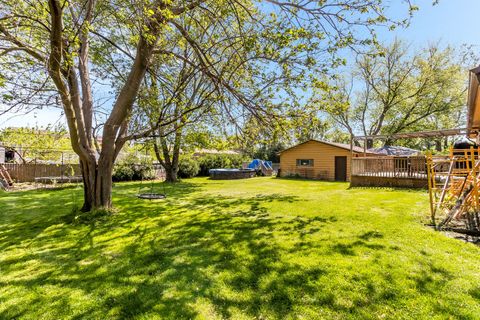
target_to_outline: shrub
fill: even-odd
[[[224,168],[241,168],[244,160],[243,156],[239,155],[221,154],[210,154],[204,156],[199,159],[200,170],[199,175],[204,176],[209,176],[209,169]]]
[[[285,149],[286,148],[283,144],[279,143],[272,145],[264,145],[257,149],[253,152],[252,157],[254,159],[259,159],[271,161],[274,163],[279,163],[280,159],[279,152]]]
[[[112,177],[112,180],[116,182],[121,181],[131,181],[133,178],[134,172],[132,164],[124,162],[116,164],[115,164]]]
[[[181,158],[179,162],[179,166],[178,175],[181,178],[191,178],[197,176],[200,170],[200,168],[199,164],[196,160],[189,158]]]
[[[146,161],[140,162],[139,159],[133,157],[115,164],[112,179],[114,182],[127,181],[150,180],[155,179],[155,172],[152,164]]]
[[[152,180],[156,178],[155,173],[155,171],[152,164],[150,163],[143,163],[141,164],[136,164],[133,166],[133,170],[134,174],[133,175],[132,180]]]

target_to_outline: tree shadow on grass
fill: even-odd
[[[157,276],[158,281],[144,283],[142,289],[150,292],[158,290],[163,293],[161,297],[144,295],[135,306],[121,303],[121,314],[130,316],[148,313],[155,304],[161,303],[162,316],[172,319],[195,317],[197,310],[191,306],[201,300],[212,306],[216,314],[223,318],[231,318],[236,309],[251,317],[258,317],[265,313],[281,318],[292,312],[293,305],[299,302],[301,296],[318,294],[318,289],[314,284],[320,277],[326,275],[326,271],[318,267],[305,268],[295,263],[283,261],[280,246],[277,242],[273,233],[280,225],[291,224],[294,219],[271,218],[262,203],[276,201],[295,201],[295,197],[271,195],[242,199],[230,199],[219,197],[206,201],[202,198],[197,198],[185,206],[189,208],[199,208],[208,212],[208,216],[199,215],[172,229],[161,239],[156,239],[149,242],[149,253],[145,254],[139,249],[129,248],[129,256],[136,255],[137,269],[147,270]],[[135,292],[122,297],[120,301],[132,301]],[[175,295],[164,294],[170,290],[175,290]],[[166,271],[162,271],[158,266],[165,266]]]
[[[384,250],[386,247],[382,244],[373,241],[374,239],[383,239],[383,234],[377,231],[367,231],[357,236],[353,241],[343,242],[336,243],[331,246],[332,253],[338,253],[344,255],[350,256],[354,256],[358,253],[356,249],[369,250]]]
[[[83,188],[70,189],[65,188],[63,189],[52,189],[36,190],[28,192],[18,192],[6,193],[6,198],[0,200],[0,251],[11,246],[27,245],[36,240],[39,235],[49,233],[52,240],[61,233],[71,231],[69,224],[75,223],[75,218],[78,214],[78,207],[82,204]],[[140,215],[158,215],[165,211],[169,202],[151,201],[136,198],[136,193],[142,183],[127,183],[125,184],[117,184],[114,190],[114,205],[130,213],[126,215],[120,215],[114,219],[104,219],[103,225],[104,230],[108,230],[108,226],[117,226],[127,225]],[[155,182],[157,188],[166,190],[173,199],[181,200],[200,190],[202,185],[190,182],[174,184],[168,184],[163,188],[161,182]],[[94,227],[98,224],[92,217],[92,221],[85,222],[88,228]],[[80,225],[75,229],[81,229]]]
[[[260,317],[265,314],[278,318],[294,312],[294,305],[309,304],[303,301],[307,296],[317,303],[333,304],[332,296],[322,291],[317,284],[319,278],[326,276],[328,272],[317,266],[305,266],[284,258],[285,251],[277,238],[297,232],[301,242],[301,231],[309,227],[314,234],[326,224],[336,222],[332,217],[304,219],[297,217],[271,217],[265,205],[271,203],[289,203],[298,201],[296,197],[273,194],[240,199],[232,199],[220,196],[207,198],[201,196],[187,198],[177,209],[174,214],[168,214],[169,221],[158,220],[158,226],[139,226],[119,235],[111,235],[111,229],[117,217],[102,224],[93,224],[81,227],[77,242],[52,247],[42,246],[48,237],[36,241],[37,248],[43,248],[42,252],[31,252],[2,262],[2,270],[7,273],[16,272],[18,267],[36,260],[43,269],[7,281],[0,279],[0,286],[7,285],[29,289],[46,286],[58,288],[68,298],[68,290],[80,290],[96,297],[97,304],[85,307],[83,311],[71,315],[75,318],[92,317],[129,318],[159,314],[162,318],[175,319],[192,318],[198,315],[201,305],[211,307],[211,313],[205,316],[228,318],[240,313],[252,317]],[[9,317],[23,314],[41,306],[52,304],[50,308],[52,317],[62,316],[62,308],[57,308],[55,296],[42,296],[37,300],[5,308],[0,317]],[[109,244],[115,238],[125,242],[121,250],[114,251]],[[311,247],[297,248],[298,254],[307,254]],[[138,220],[140,213],[132,213],[130,224]]]
[[[420,271],[416,273],[409,276],[409,279],[414,281],[415,289],[424,294],[433,294],[439,291],[443,287],[451,280],[454,278],[453,274],[444,268],[436,265],[432,261],[420,263],[422,267]]]
[[[80,193],[78,190],[60,189],[56,190],[38,190],[26,192],[16,192],[8,193],[4,199],[0,199],[0,251],[8,247],[28,243],[30,242],[47,229],[59,224],[63,223],[61,216],[72,209],[72,192]]]
[[[347,248],[330,248],[327,243],[312,240],[314,236],[337,222],[337,217],[320,214],[314,217],[299,216],[294,213],[285,216],[275,215],[274,208],[297,202],[301,205],[298,197],[279,194],[271,194],[240,198],[200,194],[202,185],[171,186],[166,201],[152,202],[132,198],[138,184],[116,186],[115,203],[123,210],[109,219],[85,225],[62,225],[58,231],[46,232],[51,222],[40,224],[40,231],[27,231],[22,234],[6,234],[17,244],[33,236],[32,246],[22,255],[13,255],[0,262],[2,273],[9,278],[0,278],[0,287],[18,288],[16,298],[18,302],[0,310],[0,319],[25,316],[31,318],[48,311],[50,318],[63,318],[67,315],[74,319],[93,318],[150,318],[155,315],[165,319],[190,319],[199,316],[206,318],[235,318],[241,315],[250,318],[297,318],[302,310],[344,310],[337,300],[334,292],[324,287],[331,277],[339,276],[312,259],[307,263],[300,258],[317,255],[321,246],[328,255],[330,249],[346,255],[355,255],[360,250],[385,250],[381,242],[383,235],[376,231],[366,231],[343,243]],[[394,297],[394,293],[367,285],[366,290],[376,299],[358,300],[356,306],[368,308],[368,303],[380,304]],[[89,297],[79,309],[78,292]],[[60,219],[62,215],[57,213],[52,219]],[[45,294],[44,288],[50,288],[49,294]]]
[[[479,301],[480,301],[480,286],[476,286],[478,287],[475,287],[469,291],[469,294],[475,299]]]

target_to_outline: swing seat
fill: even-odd
[[[166,197],[166,195],[165,194],[155,193],[139,193],[141,194],[137,194],[137,197],[141,199],[155,200],[158,199],[165,199]]]

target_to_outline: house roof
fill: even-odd
[[[315,142],[332,146],[350,151],[350,146],[351,145],[342,143],[325,141],[321,140],[310,139],[310,140],[304,142],[291,147],[283,150],[278,153],[280,154],[284,152],[295,148],[306,143],[311,142]],[[360,147],[354,146],[353,147],[353,152],[358,153],[364,153],[364,149]],[[368,154],[377,154],[373,152],[368,150],[365,152]]]
[[[387,135],[374,135],[354,136],[353,139],[357,141],[359,140],[372,139],[401,139],[420,138],[437,137],[458,136],[462,136],[467,134],[467,128],[455,128],[453,129],[444,129],[424,131],[410,132],[405,132]],[[480,112],[480,106],[479,109]]]
[[[409,156],[416,155],[421,153],[421,151],[405,147],[399,146],[382,146],[384,147],[376,148],[372,148],[367,151],[369,151],[378,154],[384,155],[405,156]]]
[[[195,150],[194,155],[198,155],[213,154],[222,154],[239,155],[240,153],[240,152],[233,150],[225,150],[207,149],[197,149],[199,150]]]

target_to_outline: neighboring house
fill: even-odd
[[[13,148],[4,146],[3,146],[0,141],[0,163],[21,163],[22,161],[20,157],[17,153]]]
[[[197,149],[199,150],[195,150],[195,151],[193,154],[194,157],[199,157],[212,154],[232,155],[240,155],[241,153],[237,151],[233,150],[225,150],[207,149]]]
[[[350,166],[352,153],[349,144],[338,143],[314,140],[310,140],[280,152],[280,168],[279,175],[282,177],[295,176],[299,176],[307,178],[334,181],[350,181]],[[353,157],[363,156],[364,152],[363,148],[353,146]],[[366,151],[366,156],[373,156],[377,154],[370,151]]]
[[[418,156],[422,155],[421,151],[405,147],[399,146],[385,146],[378,148],[374,148],[368,149],[368,151],[379,155],[388,156]]]

